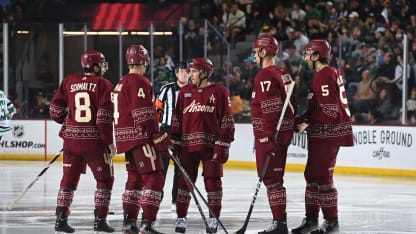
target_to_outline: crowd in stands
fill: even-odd
[[[339,0],[323,1],[295,0],[291,1],[261,0],[206,0],[203,4],[208,4],[210,11],[203,13],[216,30],[208,32],[208,45],[204,44],[205,29],[201,19],[184,17],[182,21],[184,28],[183,38],[184,42],[183,53],[184,61],[196,57],[203,57],[205,47],[209,52],[208,57],[217,53],[224,53],[224,40],[231,45],[234,51],[233,56],[239,56],[231,61],[213,65],[218,66],[213,75],[215,81],[224,83],[230,89],[236,121],[249,121],[252,83],[259,68],[251,54],[251,44],[257,36],[267,34],[275,36],[281,45],[277,63],[289,71],[296,83],[295,95],[297,106],[297,113],[301,114],[306,110],[308,89],[313,75],[304,62],[302,56],[304,46],[312,39],[327,39],[332,47],[331,65],[339,68],[343,75],[353,121],[357,123],[400,123],[401,116],[403,84],[402,75],[405,69],[408,75],[407,82],[408,101],[407,108],[408,124],[416,125],[416,10],[416,0]],[[154,73],[154,85],[156,93],[162,85],[174,79],[173,67],[178,58],[175,50],[170,56],[166,48],[156,47],[155,52],[155,65],[150,71]],[[403,63],[403,35],[407,35],[409,42],[408,64]],[[245,44],[246,48],[236,55],[235,50],[241,50],[238,43]]]
[[[220,1],[211,1],[214,5],[210,20],[216,28],[233,47],[247,38],[251,39],[263,34],[274,35],[280,43],[281,47],[278,64],[290,71],[297,84],[296,95],[299,115],[306,110],[308,87],[313,75],[306,67],[302,57],[303,48],[311,39],[325,39],[329,41],[332,47],[332,57],[330,65],[337,67],[342,71],[353,120],[357,123],[400,123],[401,115],[403,84],[402,77],[404,69],[407,69],[407,91],[409,100],[407,106],[408,124],[416,125],[413,102],[411,98],[416,86],[416,1],[402,0],[395,1],[385,0],[349,0],[315,1],[297,0],[289,1],[249,0],[224,0]],[[232,76],[228,77],[220,73],[216,74],[220,82],[228,84],[232,95],[239,96],[240,101],[234,97],[236,104],[249,103],[251,83],[255,75],[252,71],[252,67],[256,65],[250,61],[250,56],[248,52],[237,64],[232,64]],[[408,64],[403,64],[403,35],[407,35],[409,42],[409,55]],[[237,121],[244,118],[249,110],[242,108],[235,108]],[[210,35],[210,48],[214,48],[219,41]]]

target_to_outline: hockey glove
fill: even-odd
[[[160,132],[156,134],[155,134],[152,139],[155,147],[157,151],[167,154],[168,154],[168,147],[170,142],[169,138],[168,133],[164,132]]]
[[[108,154],[112,157],[116,154],[116,147],[113,143],[108,145],[106,150]]]
[[[303,133],[305,131],[309,124],[309,121],[307,117],[305,116],[299,116],[301,117],[296,117],[295,120],[294,131],[296,132]]]
[[[179,155],[181,151],[181,147],[182,143],[181,141],[173,140],[175,139],[170,139],[170,144],[169,146],[172,150],[174,156],[178,156]]]
[[[260,145],[260,147],[262,147],[264,152],[269,155],[273,157],[276,156],[276,152],[277,144],[274,140],[274,136],[272,137],[264,137],[259,139]]]
[[[214,151],[214,155],[212,161],[216,162],[217,163],[223,164],[228,161],[229,155],[229,151],[230,143],[218,141],[215,142]]]

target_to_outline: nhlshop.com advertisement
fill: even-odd
[[[45,150],[45,136],[44,132],[45,126],[45,120],[39,121],[12,121],[12,129],[0,137],[0,144],[1,154],[43,154]]]

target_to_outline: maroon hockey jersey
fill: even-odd
[[[276,66],[269,66],[259,71],[255,78],[253,88],[251,105],[253,130],[255,138],[273,137],[276,132],[276,128],[280,117],[287,94],[287,88],[290,83],[293,82],[290,76],[285,69],[280,68]],[[293,135],[294,122],[294,118],[293,95],[286,110],[278,135],[278,142],[284,145],[289,145]]]
[[[231,112],[231,104],[229,92],[225,87],[217,84],[213,84],[205,88],[199,89],[194,85],[188,85],[182,88],[179,93],[176,108],[172,119],[171,136],[171,140],[182,142],[182,146],[181,150],[187,152],[199,152],[213,149],[216,140],[227,143],[231,143],[234,139],[234,133],[235,131],[233,119]]]
[[[333,67],[328,66],[315,73],[310,88],[308,99],[308,110],[304,117],[309,123],[307,130],[309,140],[319,139],[332,140],[337,144],[341,146],[354,146],[350,114],[344,84],[341,73]]]
[[[62,82],[56,94],[52,100],[50,106],[50,116],[57,122],[63,124],[59,135],[64,139],[64,144],[72,149],[87,147],[91,150],[94,150],[94,147],[102,147],[107,145],[113,143],[113,105],[111,101],[111,96],[112,86],[111,82],[103,78],[91,75],[78,75],[74,74],[66,77]]]
[[[156,118],[156,111],[154,107],[154,102],[155,98],[152,85],[149,80],[141,75],[132,73],[124,76],[122,78],[115,87],[112,96],[114,104],[114,120],[116,144],[118,153],[123,153],[137,146],[152,142],[152,137],[159,132],[158,122]]]

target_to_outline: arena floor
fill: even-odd
[[[415,179],[347,176],[336,176],[335,180],[339,195],[339,217],[341,233],[389,234],[410,233],[416,233],[416,183]],[[9,211],[6,207],[19,193],[25,189],[44,167],[47,163],[36,161],[0,161],[0,233],[4,234],[49,233],[54,233],[53,227],[55,218],[54,213],[57,193],[62,171],[61,161],[54,163],[17,204],[13,210]],[[223,180],[224,194],[222,215],[220,219],[226,228],[228,233],[232,233],[241,227],[248,211],[258,179],[254,171],[233,170],[227,169]],[[76,229],[76,233],[93,233],[93,196],[95,188],[95,183],[89,171],[82,177],[74,199],[69,220],[70,224]],[[303,173],[287,173],[285,177],[285,184],[287,191],[287,206],[288,224],[289,230],[299,225],[304,215],[304,186]],[[126,178],[126,174],[122,163],[116,163],[115,168],[115,182],[110,210],[113,214],[108,216],[108,220],[117,229],[116,234],[121,232],[122,219],[121,196]],[[266,197],[264,186],[262,184],[246,233],[255,233],[268,227],[272,220]],[[170,167],[165,187],[165,196],[160,209],[158,230],[165,233],[174,233],[175,213],[171,211],[171,179],[173,168]],[[191,202],[187,233],[205,233],[204,225],[194,202]],[[205,194],[201,177],[195,185]],[[227,233],[220,229],[219,233]]]

